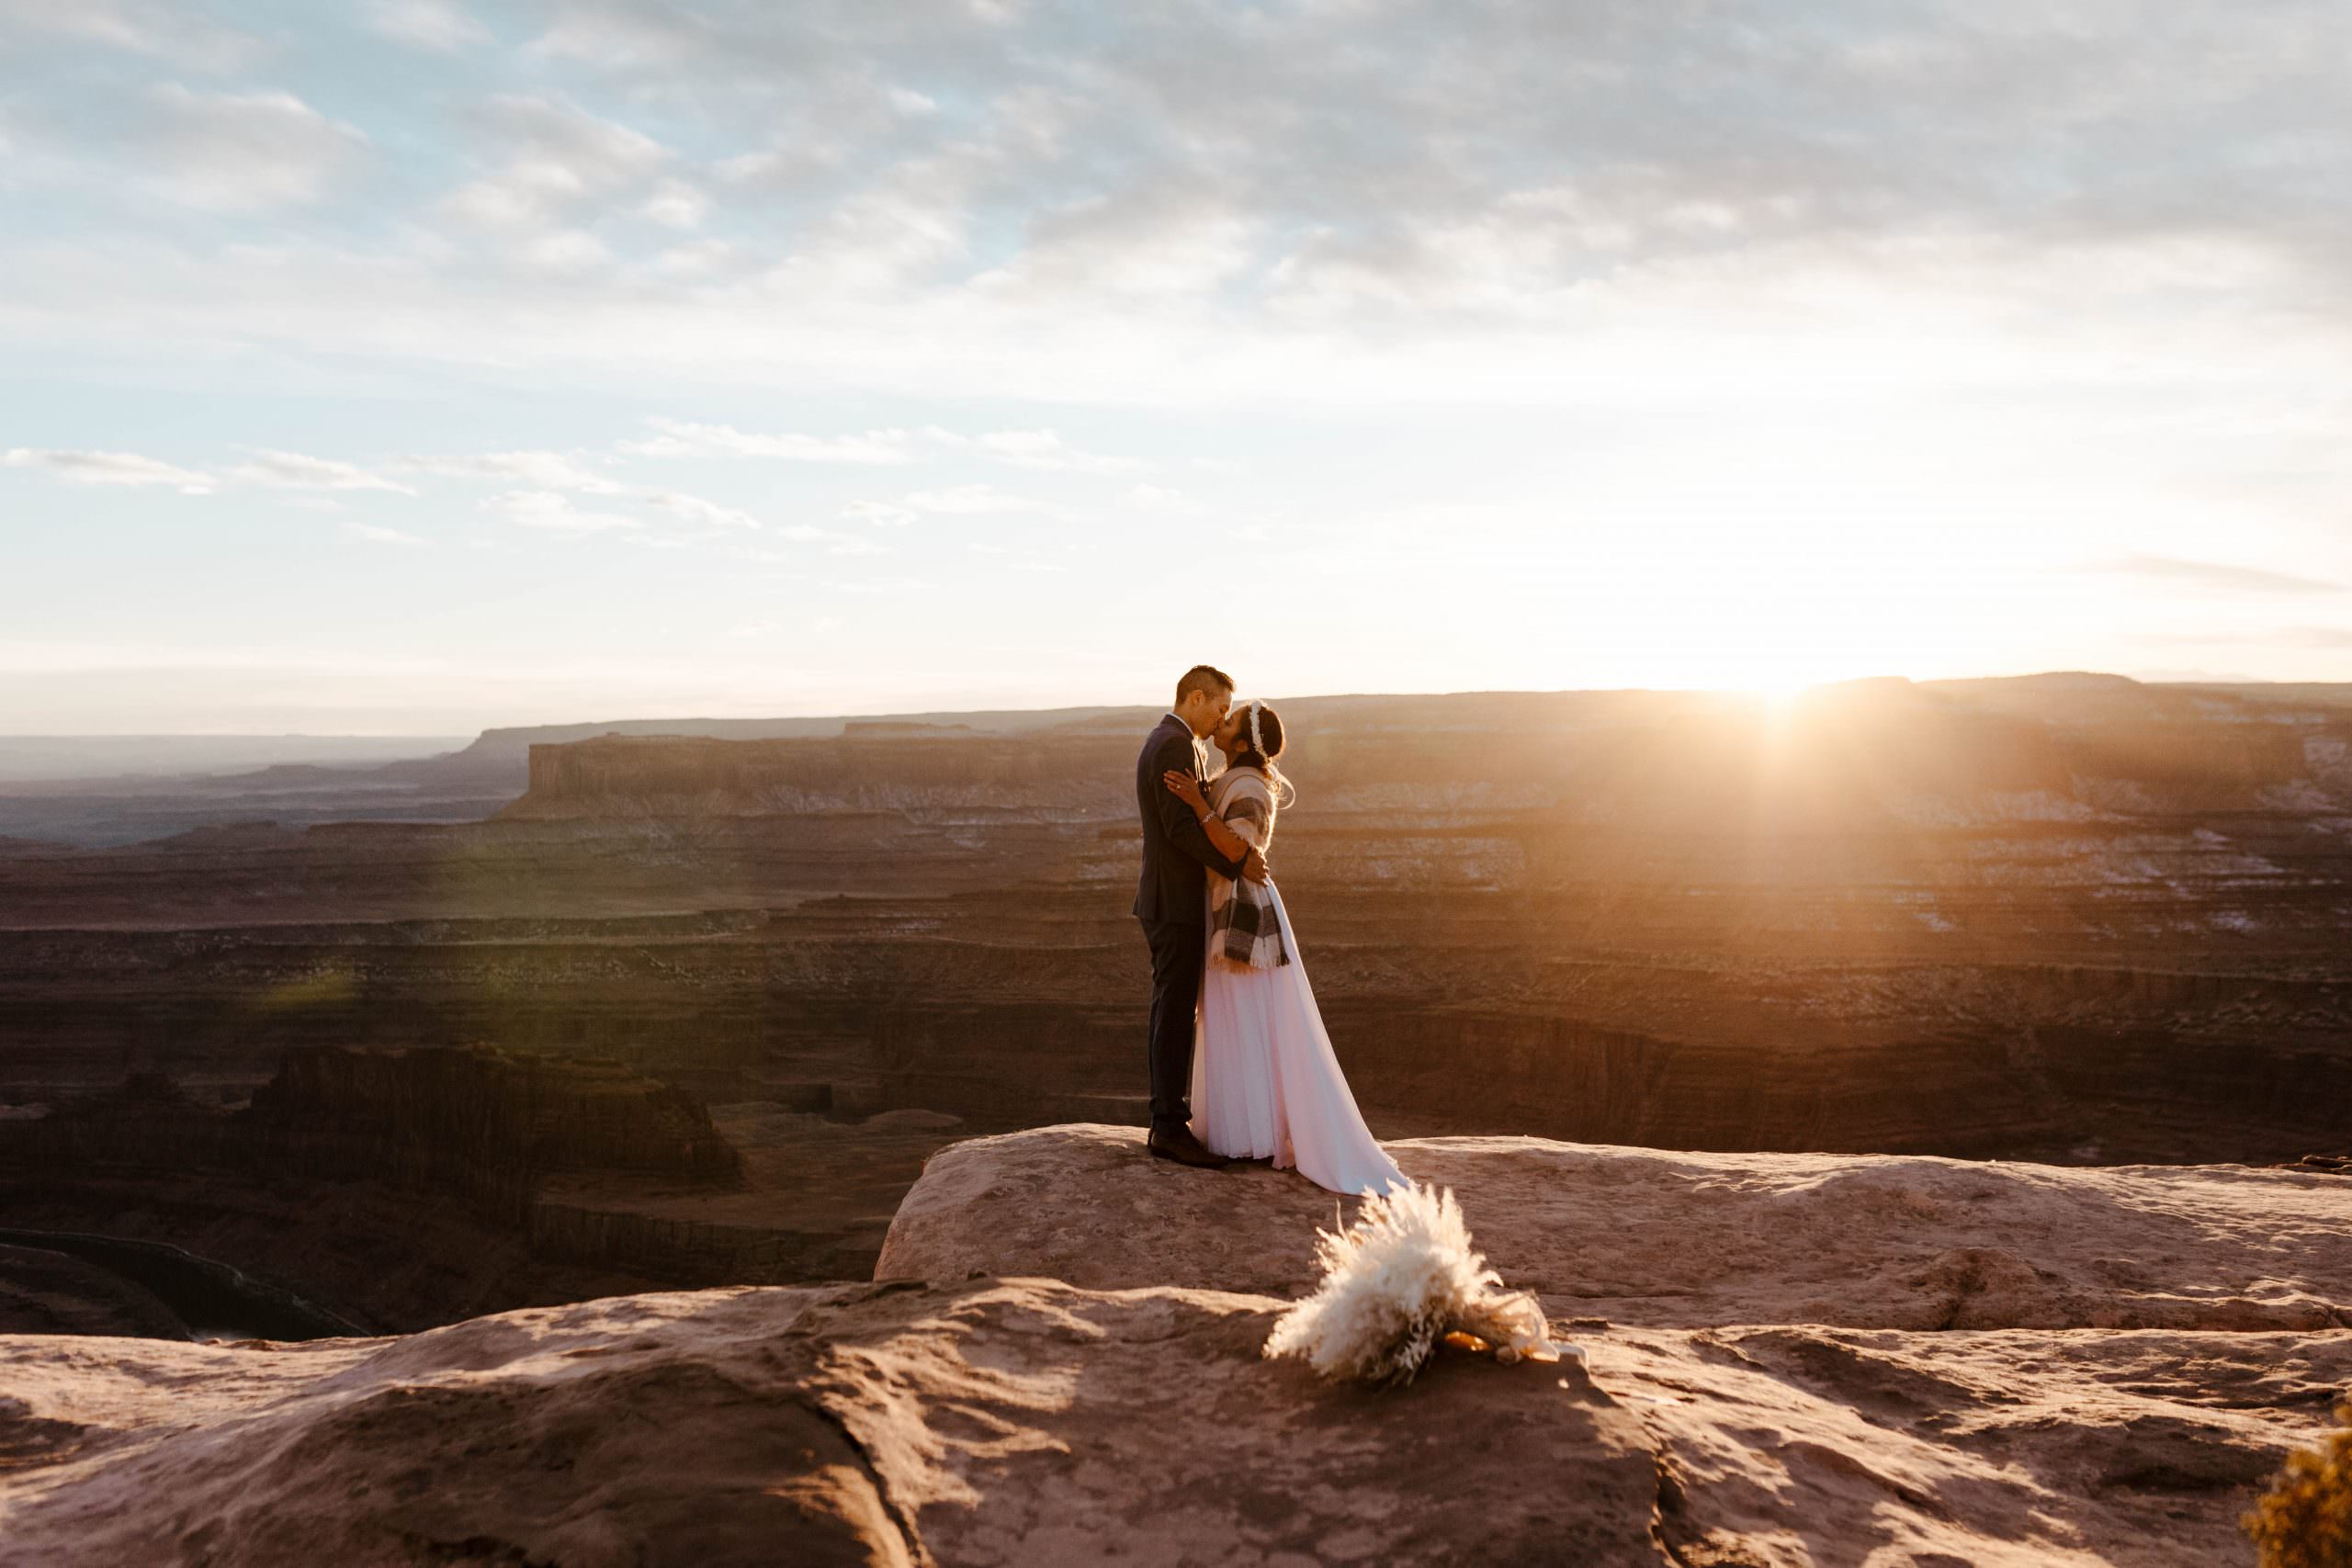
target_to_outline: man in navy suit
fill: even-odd
[[[1191,1166],[1220,1168],[1227,1162],[1203,1146],[1189,1128],[1189,1100],[1197,1008],[1206,953],[1207,869],[1225,876],[1265,880],[1265,864],[1255,849],[1238,863],[1216,851],[1191,809],[1163,782],[1167,771],[1204,773],[1203,739],[1216,729],[1230,709],[1234,688],[1231,678],[1210,665],[1189,670],[1178,683],[1175,705],[1146,739],[1136,766],[1136,794],[1143,831],[1143,863],[1133,912],[1141,922],[1151,953],[1153,978],[1149,1030],[1150,1153]]]

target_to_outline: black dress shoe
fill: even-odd
[[[1228,1162],[1206,1148],[1187,1127],[1166,1133],[1154,1128],[1148,1139],[1148,1151],[1155,1157],[1171,1160],[1187,1166],[1206,1168],[1223,1168]]]

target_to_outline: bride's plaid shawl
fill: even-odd
[[[1291,964],[1269,890],[1246,880],[1230,880],[1210,872],[1210,960],[1261,969]],[[1265,775],[1254,767],[1231,767],[1208,784],[1210,807],[1250,845],[1263,854],[1271,842],[1277,807],[1275,796]]]

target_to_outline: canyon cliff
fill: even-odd
[[[582,1180],[624,1181],[634,1190],[729,1191],[746,1186],[744,1157],[715,1127],[706,1108],[676,1089],[605,1062],[525,1057],[481,1047],[369,1051],[297,1046],[238,1111],[197,1103],[167,1077],[136,1075],[118,1090],[75,1098],[42,1115],[0,1122],[0,1189],[12,1222],[206,1246],[361,1323],[405,1326],[443,1320],[456,1307],[519,1304],[550,1283],[568,1292],[762,1276],[728,1228],[668,1224],[618,1207],[560,1201]],[[405,1221],[390,1222],[416,1252],[381,1274],[342,1259],[353,1237],[406,1209],[435,1213],[441,1235]]]
[[[2272,1162],[2352,1149],[2352,688],[2154,687],[2103,676],[1856,684],[1780,701],[1639,691],[1285,701],[1298,802],[1283,815],[1274,863],[1343,1066],[1378,1134],[1488,1134],[1724,1151],[1902,1152],[2069,1163]],[[944,1134],[888,1119],[933,1113],[966,1134],[1053,1122],[1139,1122],[1145,950],[1126,912],[1136,868],[1132,750],[1153,709],[938,716],[887,726],[808,720],[665,738],[638,724],[499,736],[520,794],[487,821],[222,827],[124,848],[0,856],[0,1115],[163,1072],[203,1106],[240,1108],[301,1047],[494,1043],[522,1055],[607,1058],[707,1103],[767,1185],[650,1199],[639,1212],[798,1237],[743,1278],[817,1280],[870,1264],[896,1199]],[[618,1173],[569,1176],[539,1206],[618,1213]],[[563,1218],[544,1240],[596,1253],[595,1222]],[[140,1210],[117,1184],[84,1206]],[[796,1231],[783,1209],[787,1188],[813,1216]]]

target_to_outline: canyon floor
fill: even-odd
[[[1917,1157],[1666,1153],[1514,1138],[1404,1139],[1394,1149],[1407,1173],[1455,1190],[1484,1252],[1509,1282],[1534,1290],[1584,1359],[1513,1365],[1443,1351],[1411,1385],[1378,1393],[1329,1385],[1259,1350],[1283,1303],[1312,1288],[1314,1229],[1335,1222],[1331,1196],[1263,1166],[1196,1173],[1149,1160],[1131,1128],[1076,1124],[963,1142],[935,1155],[899,1211],[876,1282],[646,1293],[501,1314],[401,1337],[206,1345],[55,1336],[0,1337],[0,1562],[481,1563],[1391,1564],[2212,1564],[2252,1561],[2234,1521],[2289,1450],[2314,1439],[2352,1375],[2352,1247],[2340,1223],[2352,1178],[2219,1167],[2095,1170]]]
[[[395,1330],[656,1285],[816,1282],[865,1274],[923,1156],[954,1139],[1045,1123],[1140,1122],[1146,952],[1126,912],[1136,865],[1131,753],[1151,709],[898,721],[679,721],[494,732],[445,757],[121,787],[0,787],[0,1200],[20,1224],[179,1241],[369,1327]],[[1349,1080],[1379,1136],[1507,1134],[1653,1148],[1927,1154],[2069,1165],[2269,1163],[2352,1150],[2352,687],[2185,687],[2057,674],[2013,681],[1856,683],[1782,702],[1645,692],[1313,698],[1285,704],[1299,802],[1283,814],[1273,861]],[[237,1113],[301,1051],[476,1046],[560,1061],[613,1063],[703,1103],[744,1163],[731,1188],[578,1162],[539,1169],[485,1146],[455,1173],[413,1149],[332,1171],[220,1153],[207,1120]],[[131,1080],[168,1082],[188,1103],[57,1157],[37,1123],[104,1100]],[[420,1126],[484,1125],[496,1105],[423,1107]],[[469,1193],[530,1193],[492,1213]]]

